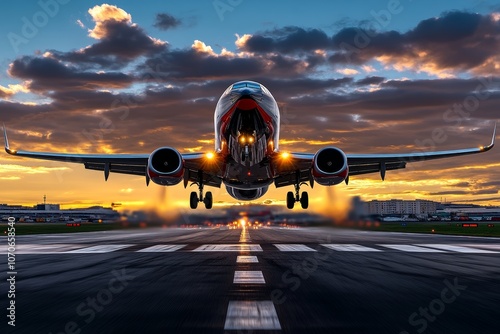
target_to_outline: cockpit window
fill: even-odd
[[[244,88],[249,88],[259,90],[261,90],[261,85],[257,83],[253,82],[243,81],[245,82],[240,82],[232,85],[232,90]]]

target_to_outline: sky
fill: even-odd
[[[172,146],[182,152],[213,151],[213,112],[218,98],[231,83],[246,79],[258,81],[267,87],[277,100],[281,111],[281,150],[313,153],[324,146],[336,146],[348,153],[388,153],[465,148],[488,144],[500,107],[500,1],[396,1],[272,1],[225,0],[205,1],[118,1],[107,3],[91,1],[43,0],[23,2],[23,6],[1,3],[0,96],[0,119],[7,127],[11,146],[15,149],[83,153],[149,153],[161,146]],[[31,160],[0,154],[0,203],[31,205],[42,201],[44,193],[49,201],[69,207],[122,203],[124,208],[141,208],[160,201],[171,201],[187,207],[190,189],[180,185],[166,190],[152,183],[148,188],[143,177],[112,174],[106,183],[102,173],[87,170],[81,165]],[[494,149],[484,154],[424,163],[409,164],[406,169],[388,172],[383,183],[377,174],[352,177],[348,185],[336,186],[343,196],[361,196],[363,200],[400,198],[456,201],[471,200],[481,204],[500,205],[500,151]],[[266,201],[283,205],[289,187],[270,190],[258,203]],[[328,198],[324,189],[318,186],[309,191],[312,205]],[[212,189],[215,202],[232,203],[233,199],[222,189]]]

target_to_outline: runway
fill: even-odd
[[[0,333],[313,333],[500,333],[498,317],[500,310],[500,244],[497,239],[488,238],[358,231],[343,229],[321,228],[201,229],[150,228],[146,229],[64,234],[20,236],[16,238],[16,264],[18,272],[16,290],[16,326],[15,331],[2,320]],[[2,242],[2,267],[6,269],[6,238]],[[2,310],[8,307],[2,297]]]

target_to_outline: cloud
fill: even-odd
[[[29,93],[29,82],[25,82],[22,84],[10,84],[6,87],[0,85],[0,98],[9,98],[15,94],[21,92],[25,93]]]
[[[167,30],[178,27],[182,24],[182,21],[167,13],[157,13],[156,18],[154,26],[161,30]]]
[[[492,73],[500,68],[500,56],[499,58],[500,40],[496,37],[500,32],[500,23],[498,12],[487,15],[456,11],[444,13],[438,17],[423,20],[414,28],[406,32],[364,30],[358,27],[345,27],[330,37],[322,30],[288,26],[250,35],[245,35],[237,40],[236,45],[241,50],[259,54],[270,53],[295,54],[312,53],[319,48],[327,51],[331,65],[342,66],[346,64],[365,65],[369,62],[375,61],[399,71],[410,70],[423,72],[440,77],[448,77],[462,71],[478,74]],[[364,71],[372,71],[374,67],[364,67]]]
[[[268,31],[263,34],[245,35],[241,38],[238,38],[236,45],[244,51],[262,53],[278,52],[285,53],[294,53],[302,51],[311,51],[328,48],[331,46],[331,40],[326,34],[326,33],[318,29],[306,29],[294,26],[290,26],[282,28]]]
[[[95,24],[94,28],[89,30],[89,36],[99,41],[98,42],[75,51],[67,52],[63,52],[51,50],[52,57],[58,60],[81,64],[85,63],[92,66],[120,68],[126,65],[131,61],[140,56],[162,52],[167,47],[167,43],[158,39],[151,37],[141,28],[132,22],[132,16],[122,9],[111,5],[104,4],[100,6],[95,6],[88,11],[92,18]]]
[[[102,6],[97,5],[90,9],[88,11],[96,25],[93,29],[89,31],[89,36],[97,39],[101,39],[106,38],[109,34],[109,24],[114,22],[117,23],[124,23],[128,25],[132,22],[132,16],[123,10],[123,9],[107,4],[100,5]]]
[[[359,71],[356,70],[351,68],[345,68],[337,70],[337,72],[347,76],[351,76],[354,75],[359,74]]]
[[[46,174],[52,172],[58,172],[70,170],[69,168],[65,167],[49,167],[41,166],[29,167],[21,165],[13,164],[0,164],[0,174],[14,174],[12,173],[19,174]],[[10,177],[11,176],[5,176]]]
[[[86,71],[79,68],[78,65],[67,65],[56,59],[45,57],[22,56],[10,64],[8,74],[14,77],[28,80],[27,89],[38,91],[43,91],[54,90],[58,91],[73,90],[93,90],[105,87],[110,88],[121,88],[126,87],[132,83],[132,78],[128,75],[117,72],[108,72]]]

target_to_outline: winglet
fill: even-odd
[[[9,154],[16,154],[16,151],[11,149],[10,150],[7,134],[6,128],[4,123],[3,125],[5,146],[5,151]]]
[[[492,147],[494,146],[496,137],[496,130],[497,124],[495,121],[495,123],[492,139],[491,144],[488,146]]]
[[[492,139],[490,145],[486,146],[482,148],[483,151],[487,151],[494,147],[496,136],[496,131],[497,123],[495,122],[494,130],[493,132]]]

